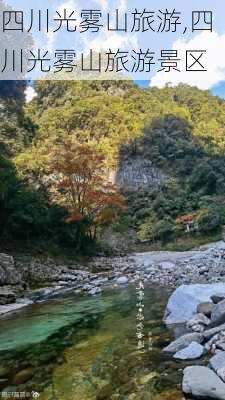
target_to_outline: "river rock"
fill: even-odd
[[[206,302],[199,304],[197,307],[197,313],[200,313],[205,315],[210,318],[211,316],[212,311],[213,307],[213,303],[211,302]]]
[[[13,384],[18,385],[22,384],[26,382],[33,377],[34,373],[32,368],[28,368],[18,372],[15,376],[13,380]]]
[[[178,351],[173,357],[173,358],[183,360],[192,360],[200,358],[205,352],[205,348],[200,344],[196,342],[192,342],[191,344],[182,350]]]
[[[88,294],[92,295],[96,295],[101,293],[102,291],[103,290],[99,287],[94,287],[88,291]]]
[[[221,331],[225,331],[225,324],[222,324],[214,328],[209,329],[203,332],[203,335],[205,339],[209,339],[211,338],[218,333],[223,332]]]
[[[225,283],[217,283],[213,284],[201,284],[183,285],[176,289],[175,291],[169,299],[164,317],[164,320],[167,325],[174,324],[185,323],[188,321],[196,314],[198,305],[204,302],[210,301],[212,295],[221,292],[225,291]]]
[[[54,287],[48,287],[36,289],[31,291],[27,293],[29,297],[29,299],[35,302],[41,300],[47,300],[51,298],[51,295],[55,293],[55,291],[60,290],[61,288],[61,286],[56,286]]]
[[[166,261],[162,262],[158,264],[159,266],[159,268],[166,270],[174,270],[175,267],[176,269],[176,265],[174,263]]]
[[[219,352],[211,358],[209,362],[209,366],[213,369],[222,380],[225,381],[225,352],[223,351],[221,351]]]
[[[214,306],[212,312],[211,317],[212,323],[223,322],[225,322],[225,299]]]
[[[172,342],[166,347],[163,350],[163,352],[168,353],[176,353],[190,345],[193,342],[202,343],[203,339],[203,335],[199,333],[189,333],[180,337]]]
[[[225,300],[225,293],[217,293],[219,294],[212,295],[211,298],[213,302],[214,303],[216,304],[224,300]]]
[[[122,276],[122,277],[117,278],[116,282],[119,284],[127,284],[128,282],[128,278],[126,276]]]
[[[187,322],[187,326],[188,328],[192,328],[193,326],[197,325],[201,324],[199,325],[207,326],[209,325],[211,321],[203,314],[198,313],[198,314],[195,315],[192,319]]]
[[[217,375],[213,371],[206,367],[202,366],[191,366],[184,369],[182,387],[184,393],[192,395],[197,398],[203,398],[212,399],[225,400],[225,385]]]
[[[214,353],[218,350],[216,349],[223,350],[223,346],[225,345],[225,336],[224,331],[221,331],[213,336],[205,345],[206,350],[211,352]]]

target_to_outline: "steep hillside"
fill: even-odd
[[[163,89],[141,89],[130,82],[88,81],[58,82],[50,81],[36,83],[37,97],[25,107],[25,115],[22,126],[28,133],[28,143],[24,142],[21,149],[19,134],[15,140],[18,145],[16,157],[10,159],[16,166],[17,177],[25,186],[32,198],[24,207],[24,196],[17,198],[14,208],[24,208],[22,222],[17,223],[17,217],[10,217],[26,237],[32,237],[32,231],[38,236],[43,230],[42,237],[51,235],[57,241],[67,238],[66,243],[76,243],[75,247],[80,249],[81,243],[87,249],[87,241],[81,240],[91,222],[89,217],[84,220],[63,223],[70,209],[66,205],[62,190],[57,194],[62,197],[57,204],[51,196],[58,190],[55,179],[57,175],[53,168],[53,149],[65,149],[66,143],[72,140],[76,154],[76,145],[84,152],[88,149],[93,152],[93,156],[104,160],[105,175],[118,184],[125,198],[126,207],[122,212],[119,220],[115,220],[112,208],[105,210],[98,223],[102,226],[110,224],[114,232],[134,232],[135,242],[153,244],[185,241],[189,246],[220,236],[225,219],[225,102],[206,91],[202,91],[192,87],[181,85],[175,88],[167,87]],[[7,146],[6,129],[10,119],[6,117],[1,133]],[[20,116],[21,111],[15,112],[18,117],[15,132],[21,129]],[[44,227],[42,221],[47,221]],[[24,222],[26,229],[22,229]]]

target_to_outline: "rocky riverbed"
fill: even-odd
[[[32,302],[41,301],[54,296],[72,291],[94,295],[99,294],[105,286],[123,285],[135,281],[140,276],[146,281],[160,284],[160,285],[176,287],[183,284],[194,283],[206,283],[225,282],[225,242],[221,241],[201,248],[193,251],[181,252],[154,252],[136,253],[129,256],[107,257],[97,257],[91,260],[87,266],[77,265],[56,265],[52,259],[45,263],[35,259],[25,264],[18,261],[9,255],[5,254],[0,254],[0,315],[20,308]]]
[[[182,252],[154,252],[136,253],[129,256],[117,257],[97,257],[91,260],[87,266],[77,265],[56,265],[54,261],[42,262],[36,259],[26,263],[21,262],[6,254],[0,254],[0,315],[22,308],[29,304],[40,302],[68,293],[96,295],[101,293],[107,287],[125,286],[130,283],[134,282],[140,277],[149,283],[158,283],[163,286],[177,288],[169,300],[165,314],[165,323],[173,329],[175,340],[164,349],[163,354],[167,354],[174,362],[188,362],[187,366],[183,372],[183,392],[198,397],[225,399],[225,242],[221,241],[192,251]],[[193,365],[189,364],[193,359]]]

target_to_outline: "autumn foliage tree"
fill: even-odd
[[[186,226],[186,232],[190,232],[191,225],[192,226],[193,226],[196,220],[197,213],[191,213],[189,214],[188,214],[181,216],[176,219],[176,223],[182,226]]]
[[[54,189],[53,194],[58,203],[67,209],[69,214],[66,222],[83,222],[87,229],[87,233],[91,239],[95,239],[99,228],[116,220],[120,212],[124,207],[124,203],[123,199],[115,185],[110,184],[106,179],[105,168],[105,160],[104,156],[85,143],[78,143],[69,137],[52,150],[51,163],[51,169],[57,182],[53,185]]]

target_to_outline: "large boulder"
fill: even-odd
[[[169,299],[164,317],[164,320],[167,325],[174,324],[178,324],[185,323],[191,319],[197,312],[197,308],[199,304],[206,302],[210,302],[213,295],[218,293],[225,292],[225,283],[216,283],[214,284],[201,284],[183,285],[176,289]]]
[[[197,398],[199,398],[225,400],[225,385],[217,375],[213,371],[206,367],[202,366],[192,366],[184,368],[184,373],[182,385],[183,392],[186,394],[191,395]]]
[[[225,381],[225,353],[223,350],[212,357],[209,362],[209,366],[213,369],[222,380]]]
[[[14,258],[6,254],[0,253],[0,286],[7,285],[14,285],[21,282],[21,275],[14,265]]]
[[[225,300],[223,300],[217,304],[213,307],[211,317],[212,323],[216,324],[219,323],[225,322]]]
[[[202,345],[196,342],[192,342],[190,345],[174,354],[173,358],[181,360],[192,360],[200,358],[203,356],[206,350],[205,349]]]
[[[202,343],[203,339],[204,339],[203,335],[199,333],[190,333],[182,336],[172,342],[166,347],[163,350],[164,353],[176,353],[181,350],[185,348],[190,344],[193,342]]]

